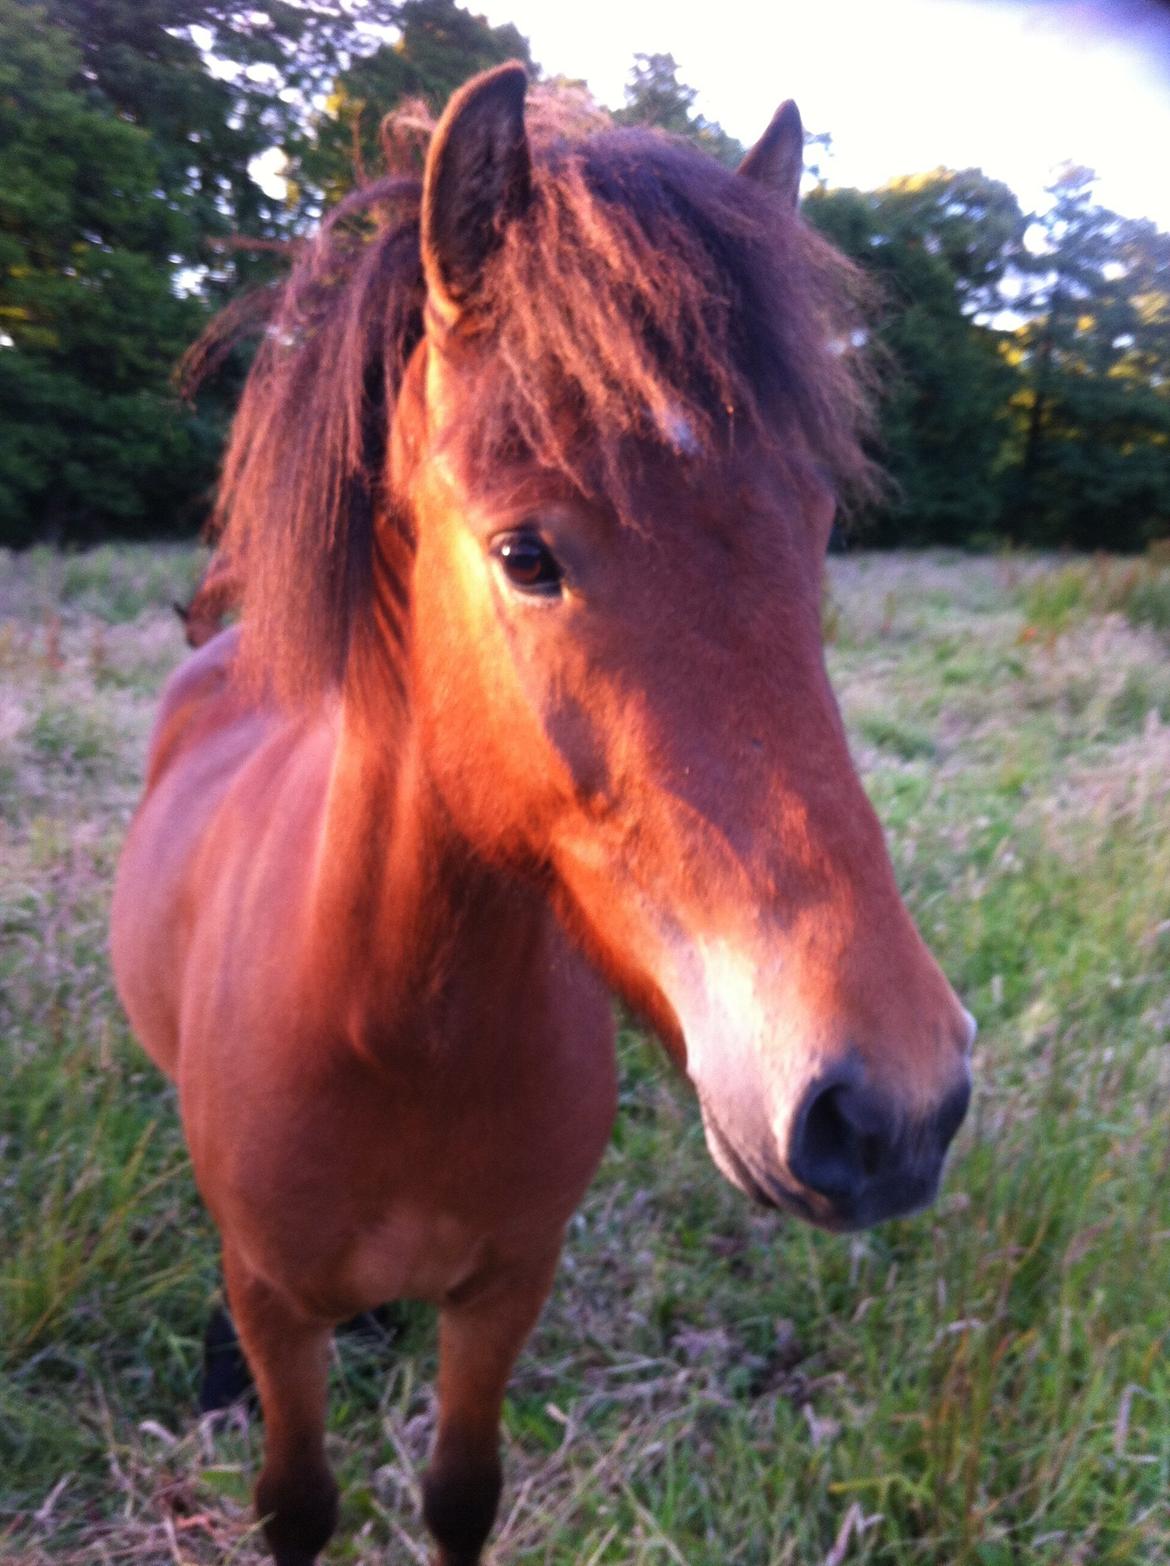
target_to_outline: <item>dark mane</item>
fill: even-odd
[[[870,482],[861,440],[867,428],[867,397],[849,346],[856,328],[859,285],[854,268],[755,181],[736,176],[686,145],[645,131],[607,131],[574,142],[535,137],[532,200],[489,263],[478,315],[487,328],[466,360],[478,382],[446,439],[481,485],[518,453],[624,513],[640,454],[669,448],[677,461],[696,461],[740,435],[764,440],[796,469],[816,466],[846,497]],[[357,636],[375,615],[374,519],[389,513],[392,533],[409,542],[410,520],[404,498],[383,492],[389,434],[408,362],[424,333],[418,182],[393,178],[368,186],[341,204],[296,261],[277,297],[234,424],[217,507],[226,549],[244,582],[245,655],[286,697],[301,698],[341,681]],[[405,591],[401,561],[381,587]]]
[[[295,261],[288,279],[268,305],[266,326],[232,427],[213,524],[242,587],[243,649],[247,673],[271,681],[276,694],[294,701],[341,681],[355,633],[374,612],[374,519],[381,505],[390,425],[407,363],[421,338],[424,290],[419,249],[420,182],[390,178],[365,187],[340,204]]]

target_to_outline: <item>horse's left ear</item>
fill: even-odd
[[[422,259],[430,303],[449,326],[475,298],[486,261],[500,242],[505,223],[525,209],[531,193],[531,162],[524,121],[524,102],[527,80],[524,68],[514,61],[472,79],[453,96],[435,130],[424,173],[421,230]]]
[[[795,209],[798,203],[800,182],[803,171],[804,134],[800,114],[795,102],[788,100],[779,107],[765,132],[740,163],[737,173],[769,186],[786,205]]]

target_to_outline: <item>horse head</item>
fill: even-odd
[[[838,264],[796,213],[803,132],[789,104],[734,174],[681,147],[625,132],[535,154],[525,128],[523,70],[509,65],[475,81],[454,98],[431,143],[420,210],[426,332],[404,376],[387,483],[411,518],[409,685],[430,777],[455,830],[482,856],[544,879],[568,926],[621,994],[649,1017],[696,1087],[715,1163],[745,1192],[830,1227],[857,1227],[930,1201],[969,1094],[967,1058],[974,1029],[902,904],[879,823],[859,783],[824,665],[820,626],[823,560],[838,486],[861,471],[857,385],[826,304]]]

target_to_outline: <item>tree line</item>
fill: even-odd
[[[256,0],[0,0],[0,545],[192,533],[206,516],[225,428],[246,366],[237,355],[194,406],[176,393],[173,367],[216,310],[279,273],[286,249],[377,160],[381,115],[411,97],[435,110],[473,72],[518,57],[539,75],[527,42],[513,26],[494,27],[448,0]],[[998,541],[1133,550],[1170,534],[1170,235],[1099,206],[1088,169],[1066,168],[1041,215],[1024,213],[1010,188],[974,169],[906,176],[875,192],[817,187],[805,200],[805,216],[876,279],[880,304],[862,351],[879,355],[885,387],[876,455],[891,477],[882,498],[857,520],[860,540],[879,545],[941,543],[987,547]],[[619,122],[657,124],[734,165],[744,148],[695,109],[695,94],[665,54],[637,56]],[[280,182],[255,177],[275,148]]]

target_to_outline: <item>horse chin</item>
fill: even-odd
[[[801,1190],[765,1169],[737,1148],[718,1123],[708,1104],[699,1098],[708,1150],[717,1168],[731,1184],[761,1206],[791,1214],[816,1227],[834,1233],[852,1233],[889,1219],[908,1216],[929,1206],[937,1196],[939,1171],[912,1172],[902,1177],[874,1183],[850,1204],[835,1203],[817,1194]]]
[[[815,1212],[811,1204],[801,1194],[773,1176],[758,1173],[736,1147],[719,1125],[706,1101],[700,1096],[700,1107],[708,1151],[718,1170],[732,1185],[759,1205],[788,1212],[805,1220],[826,1227],[833,1227],[832,1223]]]

